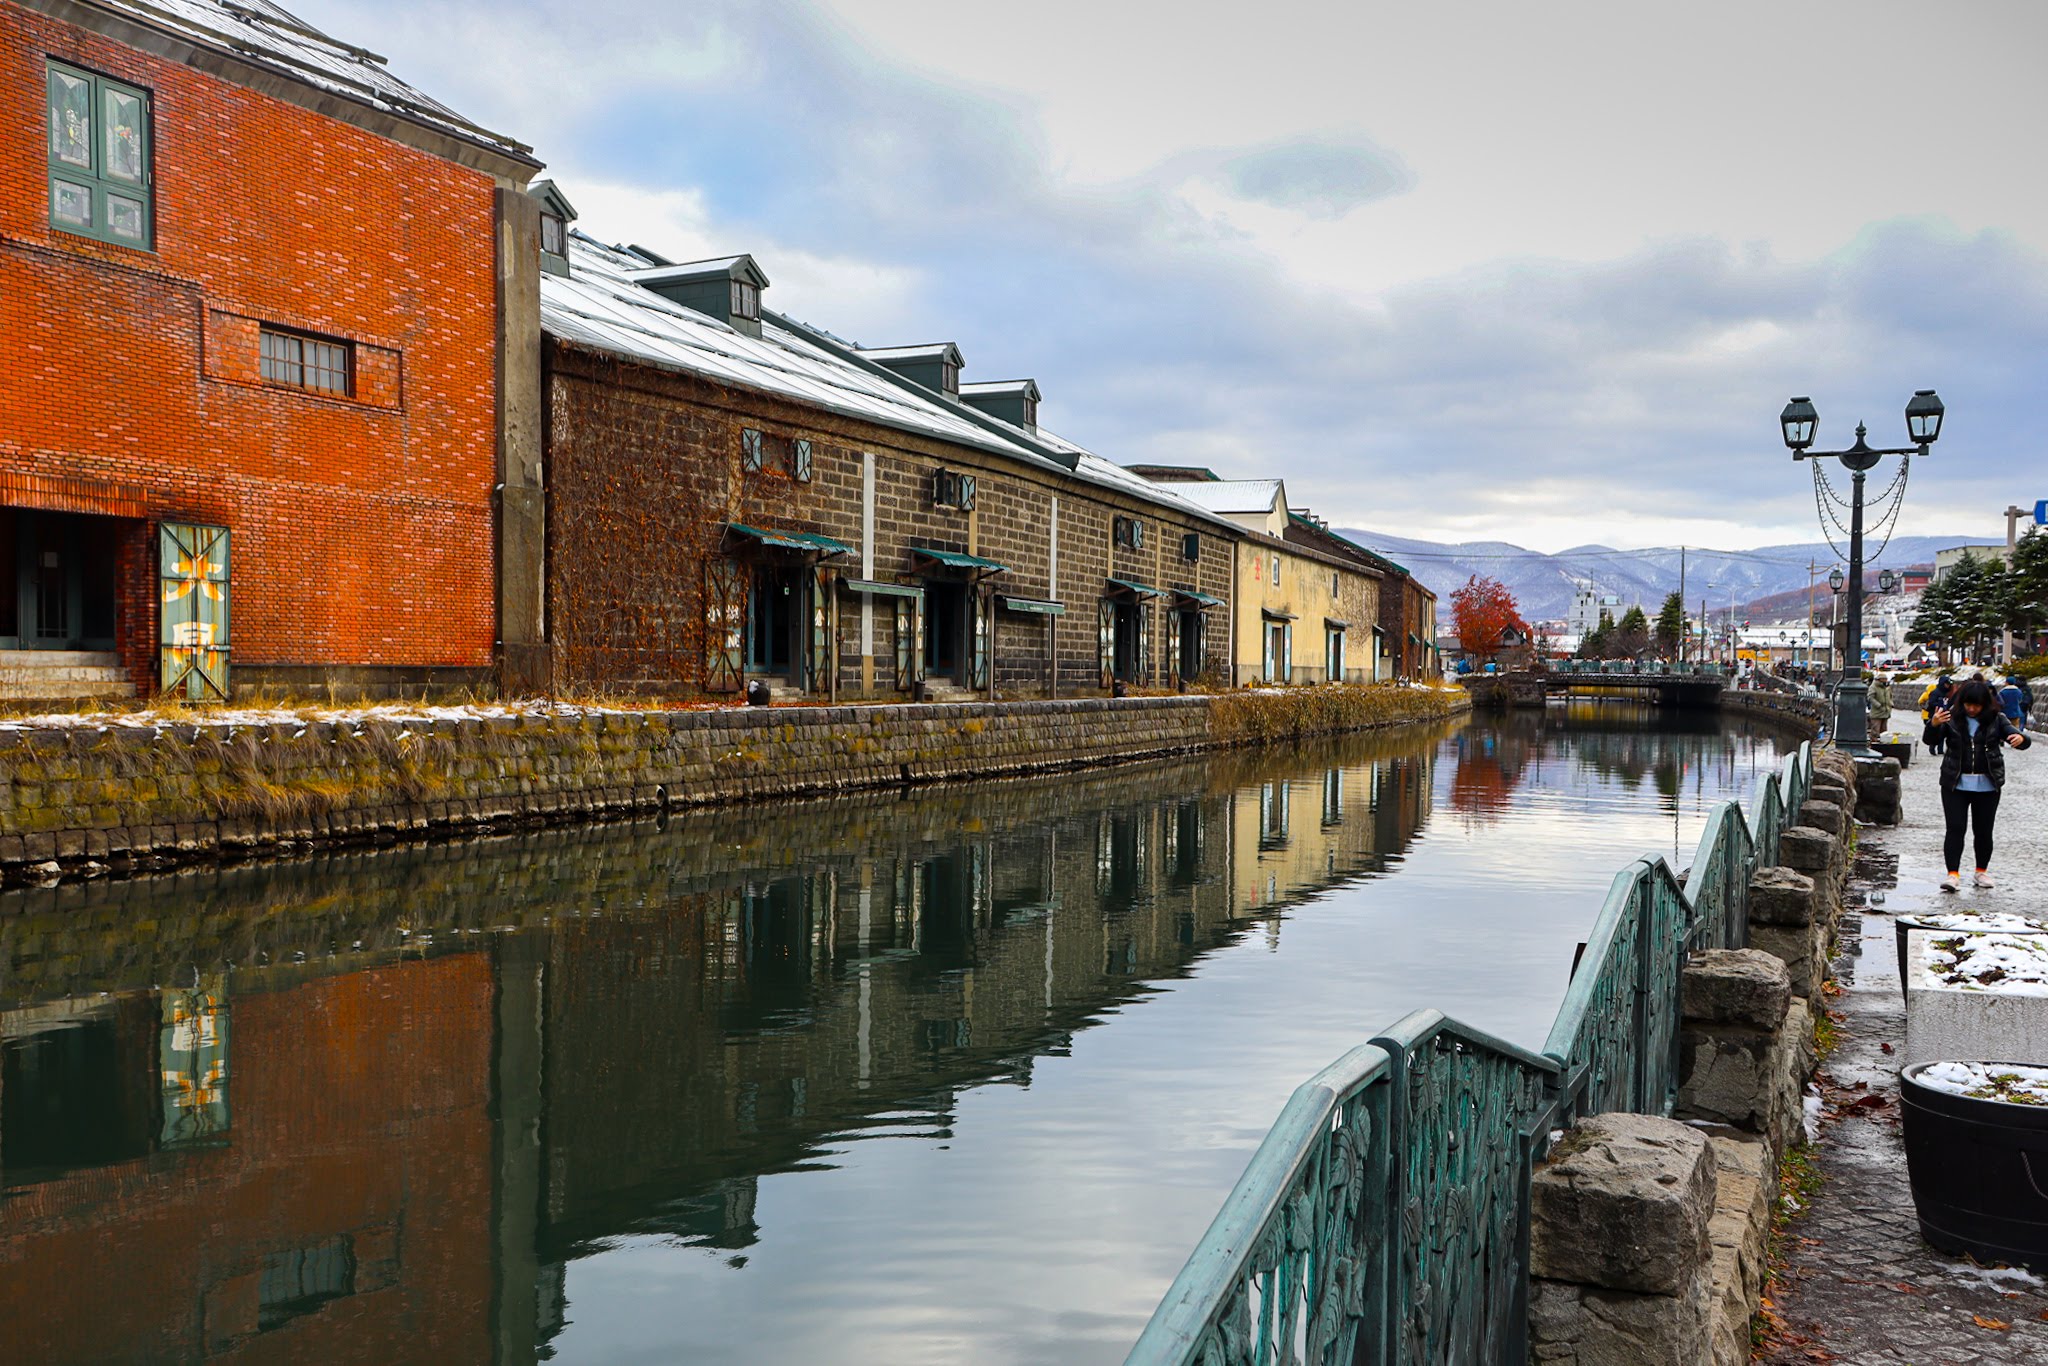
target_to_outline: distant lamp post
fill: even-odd
[[[1791,398],[1779,417],[1784,441],[1796,460],[1834,458],[1853,474],[1847,589],[1848,645],[1843,663],[1843,679],[1836,689],[1835,736],[1837,746],[1859,757],[1875,756],[1868,742],[1867,688],[1861,671],[1864,501],[1866,473],[1888,455],[1927,455],[1929,446],[1939,438],[1945,410],[1934,389],[1917,390],[1906,406],[1905,417],[1912,446],[1904,448],[1870,448],[1865,441],[1867,430],[1859,421],[1853,446],[1841,451],[1811,451],[1817,433],[1818,414],[1809,397]],[[1893,517],[1904,494],[1906,469],[1896,482],[1896,498],[1888,515]],[[1830,583],[1839,591],[1846,577],[1839,568],[1830,575]],[[1827,492],[1825,479],[1816,468],[1816,488]],[[1821,498],[1824,518],[1827,503]]]
[[[1829,581],[1831,591],[1837,594],[1841,593],[1845,585],[1845,575],[1843,570],[1838,566],[1830,572]]]
[[[1891,568],[1880,571],[1879,580],[1879,586],[1881,593],[1890,594],[1897,589],[1899,580],[1897,575]]]
[[[1833,596],[1831,600],[1829,660],[1831,669],[1839,672],[1841,668],[1841,640],[1840,625],[1842,620],[1841,597],[1846,581],[1844,571],[1838,566],[1829,573],[1828,582]]]

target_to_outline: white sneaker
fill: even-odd
[[[1940,890],[1946,893],[1955,893],[1959,891],[1961,884],[1960,873],[1950,872],[1941,879]]]
[[[1994,882],[1986,870],[1980,869],[1974,874],[1973,884],[1976,888],[1985,889],[1990,889],[1994,887]]]

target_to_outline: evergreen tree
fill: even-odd
[[[1907,632],[1908,642],[1935,646],[1945,660],[1962,636],[1954,586],[1955,572],[1933,581],[1922,591],[1915,617]]]
[[[2008,575],[2009,599],[2006,625],[2018,635],[2030,639],[2048,628],[2048,533],[2035,528],[2019,538],[2011,557]]]
[[[1666,657],[1675,656],[1685,629],[1685,616],[1684,605],[1679,592],[1673,591],[1664,601],[1655,625],[1655,637],[1658,648]]]
[[[1980,560],[1967,551],[1948,576],[1956,625],[1955,639],[1960,647],[1967,650],[1973,660],[1985,658],[1989,637],[2003,629],[2008,597],[2005,569],[2001,562]]]
[[[1613,629],[1607,643],[1609,656],[1616,659],[1637,658],[1647,649],[1650,635],[1648,620],[1640,604],[1632,605]]]

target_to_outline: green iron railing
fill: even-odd
[[[1749,879],[1809,790],[1813,747],[1805,744],[1760,779],[1748,813],[1732,800],[1713,809],[1683,883],[1661,857],[1640,859],[1616,875],[1541,1054],[1532,1052],[1427,1009],[1341,1057],[1296,1090],[1127,1358],[1127,1366],[1342,1366],[1526,1362],[1531,1172],[1556,1131],[1587,1115],[1616,1110],[1669,1114],[1678,1088],[1681,973],[1691,950],[1745,944]]]

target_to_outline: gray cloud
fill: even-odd
[[[1237,196],[1321,218],[1336,218],[1364,205],[1405,191],[1414,185],[1414,176],[1394,153],[1362,141],[1340,142],[1305,140],[1273,144],[1229,157],[1218,166],[1221,179]]]
[[[393,55],[393,68],[472,116],[536,143],[575,195],[574,175],[699,191],[733,251],[769,237],[825,256],[917,270],[925,292],[891,310],[916,336],[870,334],[866,320],[790,296],[776,305],[868,343],[953,338],[981,378],[1033,374],[1045,388],[1047,424],[1117,460],[1201,458],[1237,475],[1276,474],[1336,522],[1401,530],[1442,525],[1449,512],[1489,512],[1512,540],[1518,516],[1577,517],[1612,528],[1640,518],[1698,517],[1790,528],[1811,519],[1810,493],[1778,442],[1774,416],[1790,392],[1814,394],[1828,439],[1847,439],[1859,414],[1886,440],[1901,436],[1898,408],[1915,387],[1938,385],[1950,405],[1950,435],[1914,486],[1911,523],[1928,530],[1982,529],[2007,502],[2041,497],[2035,389],[2048,357],[2048,261],[2005,235],[1914,219],[1875,225],[1821,261],[1783,262],[1764,249],[1707,239],[1666,242],[1603,264],[1509,261],[1355,305],[1300,282],[1185,206],[1172,191],[1192,176],[1223,177],[1237,193],[1312,212],[1341,212],[1406,185],[1399,159],[1355,140],[1192,151],[1127,183],[1076,192],[1059,181],[1026,111],[989,95],[942,86],[864,50],[800,7],[708,2],[683,12],[638,0],[588,0],[568,19],[552,4],[444,4],[395,12],[368,0],[312,0],[307,18]]]

